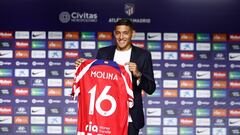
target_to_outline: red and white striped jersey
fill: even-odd
[[[131,74],[126,66],[119,65],[112,61],[97,60],[97,59],[92,60],[88,59],[81,63],[81,64],[77,69],[75,74],[73,87],[72,92],[75,99],[78,95],[78,135],[127,135],[128,127],[128,113],[129,107],[133,107],[133,98],[132,83]]]

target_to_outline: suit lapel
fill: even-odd
[[[135,46],[132,45],[131,56],[130,58],[130,62],[135,62],[137,59],[137,55],[135,54],[137,54]]]
[[[112,60],[114,59],[115,49],[116,51],[116,46],[112,47],[110,52],[109,53],[109,59]]]

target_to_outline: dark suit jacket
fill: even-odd
[[[151,54],[147,51],[143,49],[133,46],[132,45],[132,50],[131,55],[130,62],[133,62],[137,64],[138,69],[142,74],[141,80],[139,85],[137,87],[137,79],[134,77],[132,77],[133,84],[134,100],[134,104],[133,108],[130,109],[130,114],[132,118],[134,126],[138,129],[142,128],[144,125],[144,119],[143,108],[141,91],[143,90],[148,94],[152,94],[155,90],[155,83],[153,75],[153,71],[152,64]],[[108,60],[113,60],[116,47],[117,46],[108,46],[110,47],[105,47],[98,50],[97,57],[95,58],[99,59]]]

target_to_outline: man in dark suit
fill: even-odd
[[[131,21],[127,19],[121,19],[115,24],[114,35],[116,43],[116,44],[117,45],[113,46],[106,47],[99,49],[96,57],[98,59],[108,60],[112,60],[118,63],[119,64],[125,65],[129,65],[129,69],[132,73],[132,77],[134,97],[134,104],[133,108],[130,109],[129,113],[130,113],[128,121],[129,121],[128,131],[128,135],[138,135],[139,131],[144,125],[144,117],[143,110],[142,97],[141,93],[143,89],[147,94],[152,94],[155,90],[155,80],[154,82],[152,63],[151,54],[146,50],[133,46],[131,42],[131,38],[134,36],[135,32]],[[83,59],[79,59],[76,61],[76,65],[79,65]]]

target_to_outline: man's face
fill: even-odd
[[[129,26],[123,25],[118,25],[120,26],[116,26],[114,33],[117,45],[117,49],[120,50],[125,51],[123,50],[128,50],[131,46],[131,39],[134,33],[134,29],[133,31]]]

